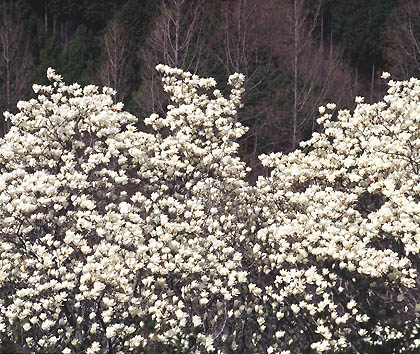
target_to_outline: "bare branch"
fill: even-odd
[[[98,79],[101,84],[102,85],[114,88],[118,94],[114,97],[115,101],[123,101],[126,97],[129,91],[128,81],[126,77],[126,71],[129,61],[129,55],[127,39],[126,35],[121,25],[115,17],[109,22],[107,31],[104,37],[104,43],[106,54],[101,66],[97,74]]]
[[[186,0],[163,0],[160,9],[160,14],[153,23],[151,27],[150,33],[140,54],[144,62],[141,72],[142,81],[137,93],[136,100],[138,104],[145,114],[149,114],[155,112],[164,113],[167,99],[161,88],[159,76],[155,70],[156,65],[161,63],[195,73],[202,67],[205,59],[203,55],[206,45],[202,38],[202,34],[204,30],[203,23],[203,19],[205,0],[194,1]],[[200,70],[200,74],[203,74],[203,70]]]
[[[1,50],[0,63],[0,75],[1,79],[5,84],[5,91],[0,100],[0,104],[9,111],[12,111],[18,100],[24,96],[24,93],[28,88],[30,80],[30,69],[32,65],[32,57],[29,46],[29,42],[25,39],[23,29],[19,22],[9,13],[5,12],[1,20],[0,31],[0,46]],[[6,132],[8,128],[2,118],[1,118],[0,134],[2,135]]]

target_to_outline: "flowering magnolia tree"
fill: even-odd
[[[18,103],[19,114],[5,114],[13,125],[0,144],[0,341],[38,352],[71,353],[171,353],[287,353],[336,352],[363,353],[376,346],[398,352],[420,348],[418,314],[420,298],[417,277],[420,240],[420,186],[419,182],[420,144],[420,81],[390,83],[389,96],[375,106],[359,103],[354,113],[340,111],[336,120],[330,112],[320,117],[326,131],[316,135],[299,150],[288,155],[260,156],[264,165],[273,171],[252,186],[245,180],[249,170],[237,155],[237,140],[247,130],[234,120],[242,93],[243,76],[237,73],[229,78],[230,94],[226,98],[215,87],[215,81],[164,66],[156,67],[163,75],[163,84],[172,101],[165,116],[152,115],[144,121],[154,130],[153,134],[136,131],[137,118],[122,110],[122,104],[113,104],[113,89],[65,84],[52,69],[47,70],[51,86],[33,85],[38,98]]]
[[[278,320],[286,326],[282,333],[286,339],[299,344],[296,348],[304,348],[309,341],[314,351],[366,353],[376,347],[387,352],[417,352],[420,347],[419,323],[420,301],[418,272],[420,263],[420,80],[413,79],[403,82],[389,82],[389,91],[383,102],[364,105],[362,97],[356,97],[357,106],[353,114],[346,110],[333,114],[334,103],[320,108],[321,118],[317,121],[325,127],[323,133],[317,133],[307,142],[301,144],[302,149],[286,155],[274,154],[259,157],[264,166],[273,168],[271,176],[258,181],[263,206],[261,210],[265,222],[256,234],[257,243],[262,246],[256,253],[257,258],[269,260],[267,265],[258,265],[257,275],[266,270],[271,276],[261,289],[266,295],[266,308],[277,312]],[[296,335],[297,328],[302,335]]]

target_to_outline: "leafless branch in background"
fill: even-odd
[[[160,77],[155,69],[157,64],[163,64],[182,69],[194,73],[200,72],[201,77],[206,75],[203,63],[206,60],[203,54],[205,47],[205,40],[202,39],[204,22],[203,16],[204,12],[205,0],[163,0],[160,9],[160,14],[153,23],[148,37],[145,44],[140,53],[144,63],[140,74],[142,82],[137,93],[137,102],[145,114],[155,113],[164,113],[167,102],[166,96],[161,88]]]
[[[389,69],[394,78],[407,80],[411,77],[420,75],[420,1],[412,0],[405,3],[400,7],[396,9],[393,15],[392,21],[389,21],[390,24],[385,31],[384,35],[386,43],[385,47],[390,49],[386,51],[385,55],[391,65]]]
[[[246,78],[245,86],[248,91],[257,86],[260,81],[254,79],[264,62],[264,57],[258,53],[263,46],[264,41],[270,34],[265,32],[261,17],[261,2],[254,0],[236,0],[222,3],[220,11],[220,15],[216,20],[215,26],[221,29],[220,33],[223,37],[223,48],[221,53],[216,53],[218,60],[223,67],[228,76],[236,72],[243,73]]]
[[[283,24],[278,23],[275,27],[273,37],[279,39],[272,44],[278,55],[281,71],[289,74],[292,81],[292,119],[289,136],[290,142],[289,150],[294,150],[305,137],[305,133],[314,132],[316,125],[316,118],[318,114],[318,108],[325,99],[329,98],[339,103],[350,84],[351,76],[349,71],[344,69],[340,62],[341,54],[333,45],[331,41],[327,43],[318,39],[319,33],[323,34],[319,27],[322,23],[321,8],[321,2],[317,7],[310,9],[306,0],[288,1],[282,0],[274,4],[279,19]]]
[[[5,12],[1,20],[0,29],[0,78],[4,85],[1,89],[2,93],[0,97],[0,104],[8,111],[13,111],[19,98],[24,97],[24,92],[28,89],[30,81],[30,71],[32,64],[32,56],[30,52],[29,43],[24,37],[23,28],[10,13]],[[8,129],[7,122],[1,117],[0,135],[4,135]]]
[[[123,101],[128,94],[130,89],[126,75],[126,70],[129,60],[129,55],[127,37],[122,26],[115,17],[109,22],[104,39],[105,55],[104,59],[97,74],[98,79],[101,85],[111,87],[117,90],[117,95],[114,97],[115,101]]]

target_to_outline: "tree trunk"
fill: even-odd
[[[293,85],[294,94],[293,111],[293,121],[292,144],[292,150],[295,150],[297,145],[297,139],[298,117],[298,53],[299,34],[298,27],[298,19],[296,5],[296,1],[294,1],[293,9],[294,13],[294,45],[293,80],[294,80]]]
[[[31,57],[28,44],[23,37],[23,29],[10,14],[5,13],[1,19],[0,24],[0,43],[2,54],[0,58],[0,72],[2,76],[0,80],[4,82],[4,92],[0,93],[0,97],[1,103],[5,109],[12,112],[18,99],[22,97],[28,86],[31,61]],[[4,134],[7,130],[7,124],[2,120],[1,134]]]
[[[375,72],[375,64],[373,64],[372,67],[371,79],[370,92],[370,101],[372,104],[373,100],[373,92],[374,88]]]
[[[45,32],[48,32],[48,8],[47,4],[45,4],[44,11],[44,24]]]

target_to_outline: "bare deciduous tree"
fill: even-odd
[[[412,0],[404,3],[401,7],[397,8],[389,23],[385,32],[385,39],[388,42],[385,47],[392,48],[385,53],[390,64],[390,70],[397,79],[408,79],[411,77],[420,75],[420,2]]]
[[[257,86],[261,79],[254,80],[262,66],[265,62],[261,53],[264,41],[269,34],[264,31],[264,27],[261,16],[261,2],[254,0],[236,0],[222,3],[220,11],[221,15],[216,20],[215,26],[221,29],[220,33],[223,37],[223,47],[221,53],[216,53],[217,58],[228,76],[236,72],[244,73],[246,79],[245,86],[248,91]]]
[[[212,53],[215,57],[215,62],[219,63],[223,77],[238,72],[243,73],[246,78],[244,85],[245,91],[243,98],[244,107],[233,118],[250,127],[248,133],[240,139],[242,154],[249,165],[254,171],[258,170],[259,161],[257,157],[264,149],[267,144],[266,134],[269,130],[270,123],[269,121],[274,102],[260,93],[263,88],[267,88],[279,73],[277,69],[273,64],[273,54],[269,44],[272,39],[270,29],[271,12],[267,1],[249,0],[233,0],[221,2],[212,18],[212,24],[215,31],[214,42],[220,44],[214,46]]]
[[[331,42],[329,44],[317,39],[320,20],[321,2],[314,8],[310,9],[306,0],[280,0],[274,4],[279,20],[284,23],[276,25],[275,34],[277,51],[282,72],[289,74],[292,81],[293,96],[292,101],[292,120],[290,126],[290,150],[296,149],[300,141],[304,139],[306,134],[314,131],[319,106],[327,97],[337,102],[342,98],[350,82],[350,74],[340,64],[341,55],[334,47]]]
[[[0,76],[4,86],[1,88],[3,92],[0,99],[0,103],[7,111],[13,111],[17,101],[24,96],[24,92],[28,89],[30,81],[30,70],[32,63],[32,57],[29,46],[29,42],[25,40],[23,28],[9,12],[5,11],[0,23]],[[0,131],[2,135],[7,131],[7,126],[2,117]]]
[[[113,97],[115,101],[123,101],[129,92],[129,86],[126,74],[126,69],[129,62],[129,52],[128,48],[127,37],[122,26],[115,17],[109,22],[104,38],[104,44],[105,54],[104,59],[97,74],[97,77],[101,85],[111,87],[117,90],[117,95]]]
[[[143,58],[143,64],[141,72],[141,77],[142,81],[137,94],[137,101],[142,110],[147,114],[154,112],[163,112],[166,101],[165,96],[161,88],[160,77],[155,69],[157,64],[163,64],[182,69],[196,74],[200,68],[200,75],[205,75],[205,70],[201,70],[202,64],[205,59],[203,54],[205,46],[205,42],[202,38],[203,32],[203,16],[206,0],[162,0],[160,8],[160,14],[153,23],[148,37],[144,46],[141,50],[140,56]]]

